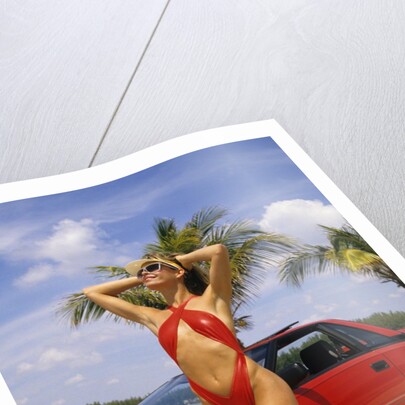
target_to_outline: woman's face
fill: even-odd
[[[164,263],[157,262],[148,265],[141,273],[142,281],[144,285],[151,289],[156,289],[155,287],[163,286],[163,285],[167,286],[170,282],[171,283],[177,282],[177,276],[179,269],[170,266]]]

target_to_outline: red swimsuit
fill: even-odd
[[[177,330],[180,319],[187,323],[195,332],[224,344],[237,351],[237,356],[230,396],[225,397],[211,392],[189,379],[190,386],[198,395],[206,400],[213,405],[253,405],[255,404],[253,391],[250,382],[244,353],[240,347],[236,338],[226,325],[218,318],[212,314],[202,311],[184,309],[189,299],[177,308],[169,307],[173,313],[161,326],[158,333],[159,342],[166,351],[177,364]]]

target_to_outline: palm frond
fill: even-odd
[[[245,239],[238,248],[230,249],[230,262],[233,273],[233,293],[236,300],[244,302],[251,301],[257,294],[260,286],[269,270],[278,264],[281,255],[290,251],[295,244],[291,239],[280,235],[270,234],[255,232],[256,235]]]
[[[107,311],[87,298],[83,293],[73,293],[64,298],[59,304],[57,310],[57,314],[63,319],[67,319],[72,327],[76,327],[82,323],[86,323],[100,319],[104,314],[107,319],[112,318],[117,322],[122,321],[122,318]],[[149,290],[142,286],[125,291],[119,295],[120,298],[135,305],[139,305],[161,309],[167,308],[167,305],[162,295],[156,292]]]
[[[379,266],[377,270],[375,270],[375,273],[379,275],[376,277],[378,277],[382,283],[393,282],[397,285],[397,287],[405,288],[405,282],[398,276],[386,265],[383,266]]]
[[[152,253],[168,254],[177,253],[187,253],[192,251],[196,249],[201,246],[201,239],[198,230],[194,228],[184,228],[180,230],[172,233],[166,238],[163,243],[159,241],[145,245],[144,251],[145,255]]]
[[[64,319],[68,319],[72,327],[76,327],[80,324],[99,319],[104,315],[106,311],[102,308],[88,299],[83,293],[75,293],[67,296],[59,303],[57,310],[57,315]]]
[[[330,242],[332,246],[336,251],[344,249],[352,248],[360,250],[366,252],[375,254],[375,252],[367,242],[360,235],[353,227],[348,224],[346,224],[339,228],[330,227],[319,225],[326,233],[327,237]]]
[[[168,306],[166,302],[162,295],[158,292],[148,289],[142,285],[136,288],[129,290],[125,291],[119,295],[120,298],[127,302],[131,303],[135,305],[145,306],[160,309],[164,309]]]
[[[261,232],[255,228],[250,221],[236,221],[232,223],[214,227],[206,234],[204,239],[204,243],[208,245],[219,243],[224,244],[230,250],[236,249],[247,239],[256,235]]]
[[[373,253],[366,252],[358,249],[348,248],[349,249],[344,249],[338,254],[339,260],[339,264],[347,267],[351,270],[355,272],[364,271],[368,271],[372,272],[375,268],[375,267],[384,264],[380,257]]]
[[[170,245],[172,240],[176,237],[177,233],[177,228],[174,219],[162,218],[155,218],[153,228],[155,232],[157,240],[154,244],[157,248],[158,246],[165,251]]]
[[[213,207],[205,208],[193,214],[192,219],[186,224],[185,228],[191,228],[198,229],[201,235],[201,238],[204,239],[205,235],[210,232],[217,222],[221,219],[227,214],[227,210],[216,206]]]
[[[334,252],[332,248],[321,246],[312,246],[306,245],[299,250],[292,253],[280,266],[278,274],[281,282],[285,282],[289,285],[299,287],[306,277],[312,275],[322,273],[328,270],[333,271],[339,269],[335,261],[330,259],[334,256]]]
[[[242,304],[242,302],[240,302],[235,305],[234,304],[234,308],[232,312],[232,316],[235,329],[235,332],[238,333],[242,331],[243,330],[248,330],[252,328],[253,327],[253,323],[251,315],[236,316],[236,311],[237,313]]]
[[[115,266],[93,266],[95,267],[91,267],[91,268],[95,274],[100,275],[103,277],[112,278],[126,278],[130,277],[130,274],[124,269],[126,268]]]
[[[237,334],[243,330],[247,330],[252,329],[254,324],[253,323],[251,315],[245,315],[233,319],[235,330]]]
[[[329,271],[334,272],[355,272],[366,276],[380,279],[383,282],[394,282],[400,287],[405,287],[405,284],[386,264],[359,234],[355,229],[348,224],[346,224],[340,228],[336,228],[319,225],[327,234],[331,246],[313,246],[307,245],[300,247],[287,258],[281,265],[279,271],[280,280],[294,286],[298,286],[304,281],[305,277]]]

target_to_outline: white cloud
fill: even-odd
[[[15,286],[22,288],[27,287],[31,287],[47,280],[52,277],[59,276],[69,277],[74,275],[86,268],[101,263],[108,263],[121,264],[112,252],[117,243],[108,239],[104,231],[93,221],[89,219],[83,219],[79,221],[75,221],[70,219],[64,219],[53,226],[51,234],[45,238],[31,242],[25,250],[25,257],[38,262],[32,266],[22,275],[13,281]],[[121,259],[125,257],[122,253],[122,246],[117,246],[117,251]]]
[[[28,403],[29,401],[27,397],[23,397],[25,398],[18,399],[16,400],[17,404],[18,405],[24,405]]]
[[[266,299],[260,300],[255,306],[253,310],[255,313],[253,319],[255,327],[252,330],[241,333],[246,337],[241,337],[244,342],[246,338],[251,343],[279,330],[289,324],[299,319],[299,315],[297,313],[297,308],[291,305],[291,295],[288,299],[283,299],[275,304],[269,305]],[[290,304],[285,304],[286,302],[290,302]],[[297,299],[295,295],[293,299]],[[277,293],[278,297],[279,293]]]
[[[73,368],[87,365],[99,364],[103,360],[101,355],[97,352],[93,351],[89,353],[84,353],[83,351],[62,349],[53,347],[45,350],[40,356],[38,360],[38,369],[43,370],[47,370],[57,366],[63,364]]]
[[[398,292],[389,294],[389,298],[395,298],[393,299],[400,298],[405,298],[403,297],[405,294],[405,290],[399,290]]]
[[[34,361],[29,362],[23,362],[17,366],[17,373],[23,373],[35,370],[46,371],[64,364],[64,367],[74,368],[92,365],[101,363],[103,359],[102,355],[95,351],[86,352],[83,347],[71,348],[63,348],[51,347],[40,350],[39,354],[31,353],[30,356]]]
[[[111,385],[120,383],[119,382],[119,379],[115,378],[110,379],[108,382],[107,380],[107,385]]]
[[[69,385],[76,384],[84,380],[84,379],[83,375],[79,374],[76,375],[65,381],[65,385]]]
[[[38,368],[44,370],[50,369],[55,366],[59,363],[64,363],[69,360],[73,360],[75,358],[75,354],[69,351],[56,348],[49,348],[44,351],[40,356],[38,362]]]
[[[265,211],[259,223],[260,227],[265,231],[285,234],[296,238],[303,242],[311,244],[320,244],[326,242],[326,238],[324,233],[318,224],[335,227],[340,227],[345,221],[338,211],[331,205],[324,205],[321,201],[315,200],[308,200],[297,199],[293,200],[287,200],[275,202],[265,207]]]
[[[17,371],[18,373],[22,373],[27,372],[33,369],[34,367],[34,365],[30,363],[24,362],[17,366]]]
[[[277,276],[277,269],[273,267],[268,269],[270,270],[267,273],[265,278],[259,287],[261,295],[262,294],[268,294],[275,291],[280,288],[280,282]]]
[[[54,267],[47,264],[39,264],[32,267],[24,274],[15,280],[14,281],[14,285],[21,288],[26,287],[37,284],[41,282],[46,280],[53,275],[55,271]]]
[[[5,222],[1,224],[0,229],[0,254],[9,256],[13,257],[19,251],[21,251],[21,247],[28,236],[36,232],[44,225],[39,222],[37,222],[30,220],[26,220],[22,221],[9,223]]]
[[[52,302],[45,307],[41,308],[36,311],[0,325],[0,346],[2,350],[2,370],[16,370],[20,366],[20,372],[31,372],[38,366],[38,362],[41,357],[43,366],[50,365],[52,360],[62,356],[68,356],[71,360],[65,365],[72,367],[77,363],[82,363],[88,360],[94,362],[101,360],[96,353],[104,353],[105,348],[111,341],[122,342],[132,339],[138,335],[144,336],[147,332],[140,329],[128,326],[124,323],[118,324],[111,322],[97,322],[86,325],[80,329],[71,331],[67,326],[55,321]],[[33,369],[29,370],[29,364],[33,364]],[[55,364],[64,365],[63,361]],[[26,343],[29,336],[29,344]]]
[[[50,405],[63,405],[67,402],[63,399],[58,399],[60,400],[57,400],[51,403],[53,404]]]
[[[5,229],[2,229],[2,231],[0,237],[0,252],[4,253],[9,251],[15,247],[25,234],[23,230],[21,229],[16,229],[11,228],[10,230],[9,228],[7,233]]]
[[[84,354],[82,353],[78,354],[72,362],[70,367],[79,367],[102,363],[103,359],[103,358],[101,354],[95,351],[92,351],[92,352]]]
[[[271,319],[264,324],[266,331],[262,334],[264,335],[268,334],[267,331],[268,330],[278,329],[275,327],[279,325],[279,319]]]
[[[358,284],[372,283],[372,282],[376,279],[366,274],[352,273],[354,272],[350,273],[350,281],[355,283]]]
[[[316,314],[312,314],[308,317],[307,318],[300,321],[300,324],[304,325],[304,324],[318,321],[319,320],[324,318],[320,315],[315,313]]]
[[[151,352],[150,344],[154,343],[155,337],[146,330],[108,321],[103,321],[87,324],[72,333],[69,327],[56,322],[48,303],[47,307],[12,321],[0,324],[1,367],[4,374],[10,376],[10,381],[15,381],[13,391],[15,398],[29,398],[29,404],[50,405],[53,400],[61,399],[60,386],[67,396],[78,390],[71,387],[83,386],[88,382],[87,388],[83,392],[91,391],[95,381],[102,385],[113,377],[126,382],[128,366],[132,357],[128,353],[137,353],[141,356]],[[84,375],[84,380],[75,384],[65,385],[66,381],[78,374]],[[148,382],[145,386],[136,387],[140,395],[154,388],[153,384]],[[151,363],[154,370],[158,369],[161,363],[160,358],[152,358]],[[106,332],[109,336],[109,341],[96,339]],[[41,392],[46,394],[48,401],[38,400]],[[76,403],[71,398],[64,397],[66,404]],[[108,386],[115,390],[120,384],[113,384]],[[92,398],[87,395],[85,402],[90,404]],[[134,393],[125,392],[128,398]],[[90,371],[91,378],[86,377]],[[168,373],[174,369],[167,369]]]
[[[38,257],[50,259],[56,262],[69,263],[81,258],[86,254],[90,254],[96,250],[100,243],[101,237],[106,235],[91,219],[83,219],[80,221],[76,221],[68,219],[64,219],[56,224],[53,228],[53,234],[47,238],[36,243],[38,247]]]
[[[314,305],[314,308],[323,314],[331,313],[332,312],[337,308],[337,305],[335,304],[316,304],[318,305]]]
[[[357,307],[359,306],[359,302],[356,300],[351,300],[348,302],[348,306],[351,307]]]

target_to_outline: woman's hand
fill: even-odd
[[[222,258],[226,260],[228,259],[228,252],[225,246],[221,244],[214,245],[210,245],[196,250],[190,253],[182,255],[178,255],[174,258],[177,260],[186,268],[191,268],[192,264],[196,262],[206,261],[211,262],[216,259],[220,256]]]
[[[101,307],[121,317],[141,324],[147,327],[156,335],[158,331],[158,318],[161,311],[157,309],[132,304],[117,297],[120,293],[132,288],[140,286],[143,281],[134,277],[130,277],[124,279],[112,281],[97,285],[85,288],[81,291],[86,295],[87,298]]]
[[[182,267],[190,271],[192,270],[192,267],[193,261],[187,260],[187,255],[178,255],[174,258],[180,263]]]
[[[142,280],[135,277],[130,277],[128,278],[112,281],[107,282],[89,287],[83,289],[83,293],[90,299],[92,294],[101,294],[113,296],[116,296],[122,292],[127,290],[138,286],[142,284]]]
[[[191,267],[193,263],[203,261],[210,262],[209,277],[209,289],[214,297],[219,297],[228,302],[231,300],[232,291],[231,278],[231,270],[227,248],[221,244],[217,244],[204,247],[188,254],[176,256],[176,259],[186,268]]]

